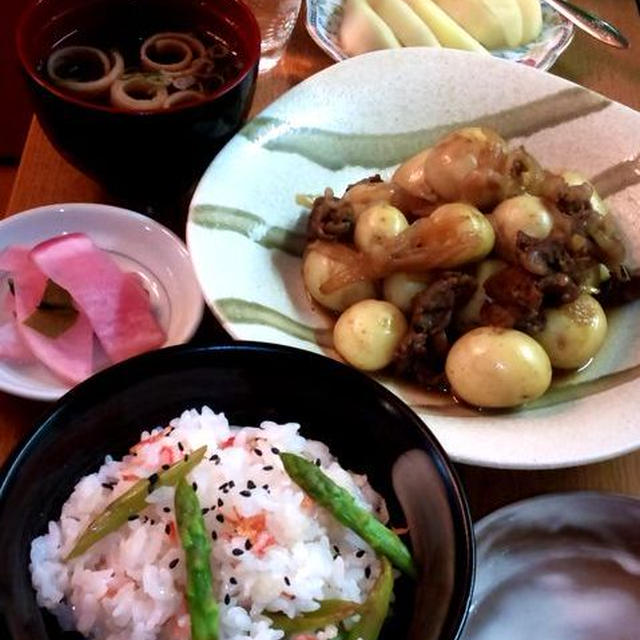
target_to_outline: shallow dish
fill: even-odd
[[[304,351],[271,345],[248,343],[214,347],[180,346],[144,354],[96,374],[66,395],[37,427],[7,463],[0,478],[0,558],[0,635],[9,640],[61,640],[65,635],[52,617],[38,609],[28,570],[30,540],[46,531],[48,521],[58,518],[61,506],[80,477],[97,470],[107,452],[120,457],[138,439],[141,429],[164,424],[187,408],[208,405],[217,412],[224,411],[231,424],[253,425],[265,420],[301,423],[301,435],[324,441],[347,468],[365,474],[386,499],[394,522],[402,519],[390,482],[391,468],[397,457],[411,448],[424,452],[433,480],[425,497],[432,512],[424,538],[448,532],[444,546],[431,548],[428,559],[433,573],[438,561],[452,554],[446,573],[451,572],[451,591],[439,640],[453,640],[459,637],[471,596],[474,562],[472,527],[462,487],[443,449],[417,416],[399,399],[372,380],[339,363]],[[410,592],[398,592],[393,621],[380,640],[404,637],[413,604]]]
[[[187,242],[207,303],[234,338],[277,342],[331,355],[331,319],[312,305],[302,285],[300,253],[304,244],[307,211],[295,203],[296,194],[319,194],[328,186],[341,195],[347,185],[379,172],[387,176],[397,164],[452,129],[471,123],[494,127],[514,145],[523,144],[548,169],[572,168],[595,180],[618,219],[629,244],[629,260],[633,267],[640,264],[640,236],[637,223],[638,161],[630,161],[640,150],[640,114],[570,82],[525,66],[454,50],[403,49],[370,53],[339,63],[299,85],[250,122],[210,165],[193,197],[187,229]],[[562,381],[533,408],[500,414],[471,412],[394,379],[378,378],[420,413],[454,459],[479,465],[524,468],[571,466],[614,456],[640,446],[640,428],[634,398],[639,389],[640,337],[636,303],[613,316],[606,346],[581,374]]]
[[[545,638],[555,640],[633,638],[640,622],[640,547],[637,540],[640,523],[640,501],[634,497],[592,492],[545,495],[509,505],[483,518],[475,526],[478,548],[478,571],[469,621],[463,636],[463,640],[487,640],[491,639],[530,640]]]
[[[173,233],[155,221],[135,212],[105,205],[74,203],[43,206],[17,214],[0,222],[0,251],[10,245],[32,246],[52,236],[76,232],[86,233],[98,247],[107,251],[124,270],[139,274],[150,297],[153,309],[167,336],[166,346],[187,342],[198,327],[202,315],[204,304],[185,246]],[[59,379],[41,364],[17,365],[0,361],[0,389],[12,394],[40,400],[56,400],[69,390],[70,385]]]
[[[571,42],[574,34],[574,25],[556,11],[543,3],[543,28],[538,38],[530,43],[516,48],[496,50],[490,52],[496,57],[521,63],[542,69],[550,68]],[[338,61],[349,58],[340,45],[339,33],[344,9],[344,0],[307,0],[307,13],[306,24],[308,32],[314,40],[329,56]]]

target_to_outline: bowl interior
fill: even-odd
[[[372,380],[332,360],[293,349],[255,343],[240,343],[221,347],[174,347],[139,357],[100,373],[65,396],[42,422],[6,467],[0,488],[0,563],[4,568],[0,575],[0,630],[2,637],[38,640],[65,638],[53,620],[37,607],[28,569],[30,541],[45,531],[49,520],[59,518],[59,511],[75,483],[85,474],[95,471],[108,452],[120,457],[139,437],[140,430],[165,423],[186,408],[207,406],[224,412],[232,425],[255,425],[265,419],[300,422],[302,436],[324,441],[347,469],[367,474],[373,486],[387,499],[393,524],[405,522],[391,487],[391,466],[399,454],[416,447],[426,452],[443,485],[455,533],[455,585],[441,639],[452,640],[458,636],[467,611],[473,576],[473,541],[470,518],[460,484],[441,447],[417,417],[403,403]],[[413,603],[412,585],[403,578],[397,584],[395,614],[384,633],[384,638],[405,638]]]
[[[64,100],[101,110],[120,111],[119,109],[78,98],[61,91],[48,80],[42,69],[52,48],[70,39],[79,44],[109,48],[117,42],[136,47],[147,37],[155,33],[168,31],[205,32],[221,37],[237,53],[242,65],[238,75],[205,98],[209,102],[226,91],[252,70],[258,60],[260,36],[258,27],[250,9],[240,0],[34,0],[25,9],[18,24],[17,35],[17,47],[22,64],[33,80]],[[175,106],[172,110],[182,110],[188,107]]]

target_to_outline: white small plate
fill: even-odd
[[[100,204],[73,203],[42,206],[12,216],[0,222],[0,251],[11,245],[34,246],[40,242],[58,235],[81,232],[89,236],[98,247],[109,252],[122,269],[140,276],[149,295],[155,313],[167,336],[166,346],[183,343],[189,340],[199,325],[204,305],[199,286],[194,274],[187,249],[178,237],[156,221],[133,211]],[[15,395],[40,400],[55,401],[72,387],[58,378],[42,364],[17,365],[0,361],[0,389]]]
[[[496,57],[521,63],[541,69],[549,69],[571,42],[574,34],[574,25],[552,8],[542,4],[543,26],[540,34],[536,40],[516,48],[496,50],[490,52]],[[340,61],[349,57],[341,47],[339,35],[344,9],[344,0],[307,0],[306,26],[309,33],[315,42],[334,60]]]
[[[509,505],[483,518],[475,526],[477,556],[476,575],[472,604],[462,640],[608,640],[638,637],[640,625],[640,548],[638,544],[640,525],[640,501],[634,497],[592,492],[545,495]]]
[[[495,128],[514,146],[523,144],[545,167],[555,171],[573,169],[597,181],[628,242],[628,260],[632,268],[640,268],[640,159],[640,113],[551,74],[491,57],[451,49],[405,48],[370,53],[338,63],[296,86],[245,126],[212,162],[193,196],[187,230],[187,242],[206,300],[229,333],[239,339],[275,342],[336,356],[330,348],[333,321],[311,304],[302,284],[300,254],[309,213],[296,203],[296,194],[320,194],[328,186],[341,195],[348,185],[377,173],[388,177],[398,164],[453,129],[474,124]],[[577,465],[613,457],[640,447],[640,423],[636,399],[640,389],[640,330],[638,302],[612,314],[608,340],[592,364],[579,374],[552,388],[537,405],[506,413],[462,412],[457,406],[445,405],[416,387],[380,375],[374,376],[418,412],[454,460],[485,466],[520,468],[547,468]]]

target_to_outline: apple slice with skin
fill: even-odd
[[[534,40],[538,37],[542,29],[542,12],[540,0],[517,0],[519,4],[522,15],[523,25],[522,43],[525,44]]]
[[[431,29],[442,46],[446,47],[469,50],[488,54],[488,51],[432,0],[405,0],[414,11]]]
[[[394,34],[403,46],[434,46],[439,48],[440,44],[432,31],[404,0],[369,0],[369,5],[387,24],[392,30]]]
[[[495,49],[518,46],[522,38],[522,14],[517,0],[456,0],[434,0],[445,12],[476,39],[489,49]]]
[[[353,56],[380,49],[399,48],[401,45],[389,26],[375,12],[369,5],[366,0],[346,0],[343,19],[340,28],[340,39],[342,47],[349,56]]]

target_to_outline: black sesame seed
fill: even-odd
[[[361,558],[365,555],[365,551],[361,549],[359,549],[355,554],[356,558]]]
[[[218,522],[223,523],[224,521],[224,516],[221,514],[217,514],[216,519]]]
[[[147,523],[149,521],[149,517],[145,515],[143,519],[143,523]]]
[[[229,582],[233,585],[237,585],[237,579],[235,577],[231,576]]]
[[[340,550],[338,546],[336,545],[333,546],[333,551],[338,555],[340,555]]]
[[[247,483],[247,488],[250,489],[255,489],[256,487],[255,483],[251,480],[250,479]]]
[[[156,473],[152,473],[148,478],[150,485],[157,483],[158,479],[158,474]]]
[[[163,464],[161,468],[166,471],[167,470],[171,467],[170,466],[169,464]]]
[[[156,523],[155,519],[151,519],[150,521],[150,525],[152,526],[156,524]]]
[[[273,447],[272,446],[271,451],[274,455],[278,455],[280,452],[279,448]]]
[[[217,488],[222,491],[226,489],[229,483],[227,482],[226,482],[222,484]]]
[[[229,605],[230,603],[230,595],[228,594],[226,594],[224,598],[224,603],[225,605]]]
[[[112,483],[104,482],[101,486],[109,490],[113,490],[114,486]]]
[[[224,501],[220,498],[218,498],[217,504],[220,508],[221,507],[224,505]]]
[[[368,579],[371,577],[371,570],[370,566],[365,567],[364,575],[365,573],[365,578]]]
[[[216,531],[212,529],[211,536],[213,540],[217,540],[218,535]]]
[[[163,508],[163,512],[168,513],[172,512],[171,511],[170,507],[166,506],[164,507]]]
[[[268,484],[264,484],[263,486],[262,484],[262,490],[263,488],[266,492],[267,491],[269,490],[269,486]]]
[[[170,524],[166,524],[164,530],[166,535],[170,535],[171,531],[171,526]]]
[[[228,484],[229,488],[231,488],[235,487],[235,483],[232,479]]]
[[[178,558],[174,558],[168,565],[170,569],[174,569],[178,564],[179,563],[179,559]]]
[[[184,451],[184,447],[182,443],[182,442],[179,441],[177,445],[180,451],[182,452]]]
[[[249,539],[248,538],[245,542],[245,550],[250,551],[253,545]]]
[[[321,460],[318,458],[316,458],[315,463],[316,466],[320,467],[321,465]]]
[[[201,509],[201,514],[204,515],[205,515],[211,510],[207,507]]]
[[[255,448],[257,449],[254,449],[254,453],[258,456],[262,456],[263,454],[263,452],[259,449]]]
[[[274,467],[271,465],[267,465],[263,467],[264,472],[265,471],[269,471],[273,470]]]
[[[290,586],[291,584],[290,580],[286,575],[284,578],[285,585]]]
[[[245,552],[241,549],[239,548],[235,548],[232,550],[232,554],[235,556],[239,556],[243,554]]]
[[[138,453],[137,452],[133,452],[130,454],[134,457],[137,457],[138,455]]]
[[[139,515],[137,514],[133,514],[128,517],[128,521],[133,521],[139,518]]]
[[[243,490],[239,492],[240,495],[244,497],[250,497],[251,495],[251,491],[249,490]]]
[[[209,459],[210,461],[219,462],[220,459],[219,458],[218,454],[213,454]]]
[[[189,459],[189,454],[187,454],[189,453],[185,454],[183,459],[185,460],[183,461],[188,461]]]
[[[194,492],[196,492],[198,488],[198,486],[196,482],[194,482],[196,481],[192,482],[192,487]]]

